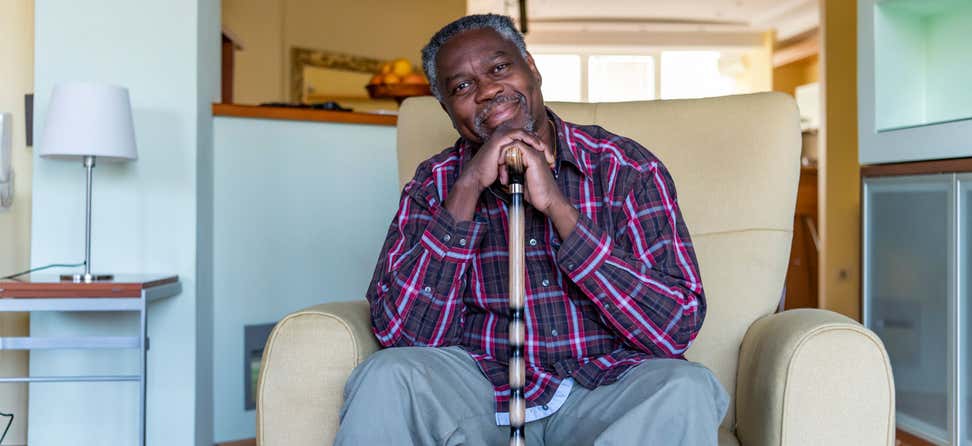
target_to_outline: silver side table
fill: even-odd
[[[111,281],[88,283],[77,283],[61,280],[56,276],[31,276],[18,280],[0,281],[0,312],[24,312],[53,311],[76,312],[101,311],[137,312],[140,318],[139,331],[136,336],[112,336],[20,337],[0,337],[0,350],[77,349],[139,349],[141,358],[138,375],[64,376],[33,376],[0,378],[0,383],[88,382],[123,381],[137,381],[139,385],[139,444],[144,446],[146,437],[146,409],[147,353],[149,346],[147,331],[148,302],[177,295],[183,290],[177,276],[171,275],[118,275]]]

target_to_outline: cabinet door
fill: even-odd
[[[972,372],[970,357],[972,353],[972,330],[968,327],[972,319],[972,174],[963,174],[958,176],[958,208],[957,212],[959,225],[958,238],[958,265],[956,269],[958,280],[958,295],[957,304],[959,316],[959,336],[958,347],[954,350],[958,353],[959,401],[957,417],[960,438],[964,439],[960,444],[969,444],[972,440]]]
[[[864,323],[881,337],[889,353],[895,379],[898,426],[905,430],[933,441],[944,443],[949,440],[950,422],[949,337],[950,253],[954,244],[951,220],[952,175],[869,178],[864,181],[863,223],[864,275]]]

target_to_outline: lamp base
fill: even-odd
[[[61,281],[69,281],[77,283],[87,283],[114,280],[114,274],[109,274],[76,273],[72,274],[63,274],[59,277]]]

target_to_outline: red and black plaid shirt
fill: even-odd
[[[526,205],[526,335],[524,349],[527,366],[527,422],[544,417],[557,410],[575,383],[587,388],[613,383],[629,368],[649,358],[680,358],[699,331],[707,308],[692,242],[678,206],[674,182],[660,160],[636,142],[597,127],[570,124],[548,111],[557,131],[555,178],[564,194],[580,213],[575,231],[562,241],[549,218]],[[497,187],[488,189],[480,195],[473,221],[456,222],[443,206],[450,189],[477,148],[461,138],[456,144],[421,164],[403,191],[398,212],[390,226],[368,293],[374,333],[382,346],[461,346],[474,358],[495,389],[498,424],[508,424],[507,326],[508,290],[507,196]]]

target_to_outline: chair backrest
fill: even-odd
[[[799,160],[801,143],[798,112],[791,96],[776,92],[702,99],[589,104],[569,103],[547,103],[562,119],[579,124],[595,124],[639,142],[662,160],[675,180],[680,206],[694,242],[709,308],[703,328],[687,355],[689,359],[703,363],[713,371],[730,393],[734,395],[738,355],[741,341],[751,323],[776,309],[783,287],[788,262],[800,165]],[[399,172],[403,183],[411,178],[418,163],[453,144],[458,135],[434,97],[406,99],[400,110],[398,125]],[[723,424],[733,425],[734,406]]]

